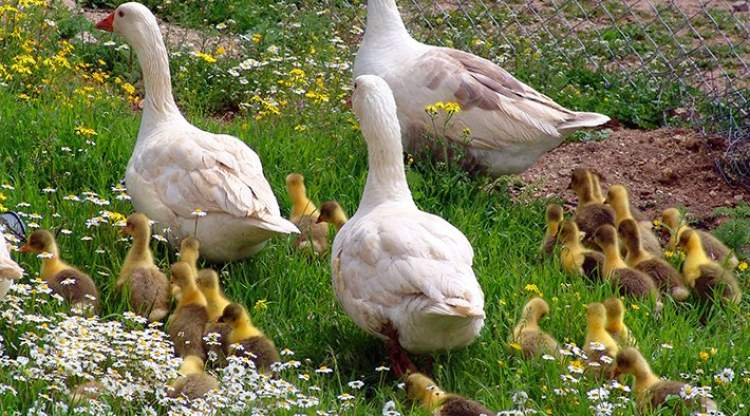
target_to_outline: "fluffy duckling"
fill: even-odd
[[[328,245],[328,225],[318,221],[320,213],[313,202],[307,197],[304,181],[304,177],[298,173],[291,173],[286,178],[286,185],[288,194],[292,202],[292,210],[290,214],[289,220],[299,227],[301,232],[294,245],[302,250],[311,247],[315,253],[320,255],[326,252]]]
[[[228,343],[231,351],[227,351],[227,355],[233,355],[244,356],[250,359],[255,365],[259,372],[267,373],[271,369],[271,365],[276,362],[280,362],[280,357],[273,342],[264,335],[263,332],[253,325],[249,316],[245,308],[238,304],[232,303],[225,308],[219,321],[228,324],[231,328],[228,339]]]
[[[624,322],[625,308],[622,300],[616,297],[612,297],[604,301],[603,304],[606,310],[606,326],[605,328],[607,331],[619,345],[636,345],[636,342],[631,332]]]
[[[199,272],[197,264],[198,262],[200,250],[200,241],[190,235],[181,241],[180,246],[180,261],[185,263],[189,265],[191,269],[194,276],[197,276],[198,272]]]
[[[205,353],[202,346],[204,330],[208,322],[207,302],[202,292],[198,289],[190,265],[184,262],[179,262],[172,265],[171,276],[172,283],[180,288],[181,297],[174,312],[170,317],[167,326],[167,330],[174,344],[175,352],[178,356],[183,357],[190,355],[197,355],[201,360],[205,360]]]
[[[742,296],[742,291],[736,279],[731,271],[724,269],[717,263],[709,258],[704,249],[699,234],[690,228],[682,232],[679,241],[679,246],[686,254],[685,260],[683,264],[683,274],[686,285],[694,288],[699,297],[705,300],[713,300],[715,290],[721,290],[721,295],[723,299],[733,303],[740,303]]]
[[[685,400],[681,398],[681,392],[686,393],[695,391],[695,387],[682,382],[662,379],[652,371],[647,361],[636,348],[630,347],[624,349],[617,355],[613,371],[613,376],[618,377],[622,374],[629,374],[635,376],[634,390],[638,407],[641,413],[648,413],[668,403],[668,399],[675,397],[683,404],[694,410],[699,410],[705,414],[718,411],[718,407],[714,401],[706,397],[697,396],[693,399]]]
[[[626,263],[628,266],[645,273],[650,276],[657,285],[663,290],[667,291],[675,300],[682,301],[686,300],[689,296],[690,292],[684,284],[681,275],[672,265],[660,258],[655,257],[650,253],[643,249],[640,231],[638,226],[635,220],[629,218],[622,221],[618,227],[618,231],[622,241],[627,250]]]
[[[727,246],[709,232],[699,230],[695,230],[698,234],[701,240],[703,247],[710,259],[718,263],[729,270],[734,270],[739,263],[738,259]],[[663,212],[661,220],[662,224],[666,226],[670,232],[669,248],[676,249],[680,237],[684,231],[690,228],[683,220],[682,216],[679,210],[675,208],[669,208]]]
[[[138,314],[147,318],[151,321],[160,321],[169,314],[170,300],[170,285],[168,279],[155,265],[150,248],[151,230],[149,219],[141,213],[136,213],[129,216],[122,233],[133,236],[133,244],[129,250],[116,283],[118,289],[122,290],[125,285],[129,288],[129,305]]]
[[[587,306],[587,334],[584,343],[583,349],[587,356],[590,364],[596,363],[605,370],[608,368],[609,359],[614,359],[619,351],[619,346],[615,340],[606,329],[607,319],[607,314],[605,306],[601,303],[592,303]],[[600,372],[600,374],[606,374],[608,371]],[[604,356],[610,357],[608,360]]]
[[[321,203],[320,214],[316,223],[328,222],[327,223],[333,224],[337,232],[341,229],[348,220],[348,218],[343,209],[337,201],[332,200]]]
[[[592,280],[599,280],[602,276],[604,260],[605,258],[603,254],[586,248],[581,244],[582,236],[575,222],[567,220],[563,222],[559,232],[560,241],[563,247],[560,253],[562,266],[566,273],[573,276],[584,276]]]
[[[199,271],[198,270],[197,263],[199,258],[200,244],[199,240],[191,236],[187,236],[180,243],[180,248],[179,255],[181,261],[188,264],[192,270],[193,276],[197,276]],[[174,299],[179,302],[181,295],[179,287],[173,284],[171,287],[171,292]]]
[[[615,212],[611,207],[597,201],[594,196],[592,177],[591,172],[585,169],[578,168],[573,170],[569,187],[575,192],[578,198],[578,205],[574,216],[574,220],[579,229],[583,232],[584,237],[583,242],[586,247],[593,248],[598,248],[593,240],[593,236],[596,230],[601,226],[606,224],[615,225]]]
[[[615,225],[617,226],[625,220],[630,219],[635,220],[631,211],[629,197],[627,189],[621,185],[613,185],[608,190],[606,202],[615,210]],[[636,221],[640,234],[641,244],[646,251],[659,258],[662,257],[662,249],[658,238],[654,233],[652,229],[653,225],[651,221]]]
[[[659,297],[659,293],[653,280],[650,276],[642,272],[629,267],[621,257],[619,245],[615,228],[610,225],[604,225],[597,230],[595,234],[595,242],[601,247],[605,257],[603,269],[603,274],[605,278],[618,285],[619,289],[621,295],[629,295],[643,298],[652,296],[658,301]]]
[[[560,224],[563,220],[563,209],[557,204],[552,203],[547,206],[545,217],[546,223],[546,228],[544,238],[542,242],[541,249],[542,255],[551,256],[554,252],[554,248],[557,242],[557,237]]]
[[[524,306],[522,316],[519,322],[513,330],[513,341],[517,343],[521,346],[521,351],[525,358],[529,358],[545,354],[558,355],[559,347],[557,342],[554,338],[539,327],[539,321],[549,313],[549,305],[542,298],[534,297]]]
[[[601,175],[597,172],[590,169],[585,169],[590,178],[592,189],[592,196],[594,201],[598,203],[604,204],[606,199],[602,193],[602,188],[600,183]]]
[[[433,380],[421,373],[411,373],[406,377],[405,384],[408,398],[413,401],[418,402],[426,410],[430,412],[435,416],[478,416],[483,415],[487,416],[497,414],[479,403],[454,394],[447,393],[440,388]]]
[[[226,298],[221,289],[218,275],[214,270],[208,269],[203,269],[197,275],[196,282],[200,290],[203,294],[207,302],[208,320],[215,323],[221,316],[226,306],[232,302]]]
[[[61,260],[57,244],[53,235],[48,230],[37,230],[30,235],[26,244],[20,248],[21,252],[41,254],[42,262],[40,276],[46,283],[53,293],[59,294],[68,302],[73,305],[79,304],[87,308],[92,308],[96,311],[99,307],[99,295],[95,284],[91,277]]]
[[[190,400],[201,398],[211,391],[218,391],[220,386],[218,380],[214,377],[205,373],[203,360],[199,357],[194,355],[189,355],[183,358],[183,361],[178,371],[180,375],[168,388],[167,396],[173,398],[184,397]]]

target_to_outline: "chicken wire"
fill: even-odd
[[[748,1],[654,0],[612,0],[608,1],[558,0],[403,0],[398,2],[407,25],[419,40],[467,49],[499,62],[513,73],[522,62],[498,59],[499,53],[514,54],[528,47],[543,55],[551,62],[583,60],[590,68],[609,77],[636,87],[645,79],[656,91],[679,90],[680,105],[664,111],[660,124],[689,124],[708,134],[718,134],[729,140],[730,145],[724,157],[716,165],[731,183],[750,183],[750,16]],[[495,48],[485,48],[488,42],[494,43]]]

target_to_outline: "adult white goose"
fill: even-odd
[[[484,323],[484,296],[472,269],[473,249],[462,233],[442,218],[419,210],[413,200],[405,177],[396,104],[388,85],[379,77],[368,75],[357,78],[354,85],[353,106],[367,144],[369,170],[366,185],[358,210],[336,235],[332,252],[332,279],[337,298],[346,312],[362,329],[389,342],[395,372],[402,372],[412,366],[401,348],[413,353],[421,353],[458,348],[468,345],[477,337]]]
[[[411,37],[404,25],[394,0],[368,0],[366,31],[354,63],[354,76],[372,74],[384,78],[394,93],[405,146],[409,149],[421,146],[420,140],[425,132],[432,131],[432,124],[424,106],[440,101],[460,103],[462,111],[454,115],[445,134],[452,140],[467,144],[468,156],[490,173],[496,175],[517,173],[526,169],[545,152],[559,145],[565,135],[581,128],[594,127],[605,123],[610,119],[602,114],[571,111],[557,104],[549,98],[514,78],[510,73],[486,59],[454,49],[432,46],[421,43]],[[467,128],[471,131],[468,140],[463,130]]]
[[[7,293],[13,281],[19,279],[23,274],[23,269],[11,258],[5,238],[2,226],[0,226],[0,298],[4,297]]]
[[[206,132],[190,124],[182,115],[176,105],[172,94],[168,55],[155,17],[148,8],[138,3],[124,3],[95,26],[100,29],[115,32],[125,37],[136,52],[142,69],[145,86],[145,105],[136,144],[126,171],[126,184],[135,208],[157,222],[170,228],[169,238],[174,245],[185,236],[194,234],[196,218],[193,213],[197,208],[207,215],[199,219],[196,238],[201,241],[201,255],[211,261],[230,261],[255,254],[274,233],[297,233],[298,228],[281,216],[277,201],[263,173],[261,162],[256,153],[236,137]]]

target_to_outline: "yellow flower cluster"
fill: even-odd
[[[217,59],[210,54],[204,52],[198,51],[196,53],[195,51],[195,56],[200,59],[201,59],[207,63],[213,63],[217,62]]]
[[[452,115],[461,111],[460,103],[452,102],[446,102],[438,101],[438,102],[431,104],[425,106],[425,112],[432,117],[437,116],[440,112],[444,112],[450,115]]]
[[[260,105],[261,109],[255,116],[255,120],[260,120],[269,115],[278,115],[281,113],[281,109],[287,102],[283,102],[277,103],[269,99],[266,99],[258,95],[252,97],[251,101],[256,103]]]
[[[75,134],[81,136],[88,138],[95,136],[97,133],[95,130],[84,126],[78,126],[76,127],[75,128]]]
[[[541,291],[536,284],[528,284],[524,287],[527,292],[531,292],[536,294],[541,297],[543,296],[542,292]]]

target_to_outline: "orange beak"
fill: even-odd
[[[114,11],[106,17],[97,23],[95,26],[98,29],[113,32],[113,24],[115,16],[115,15]]]
[[[32,247],[27,244],[25,244],[19,248],[19,252],[25,253],[29,253],[34,251],[33,250]]]

